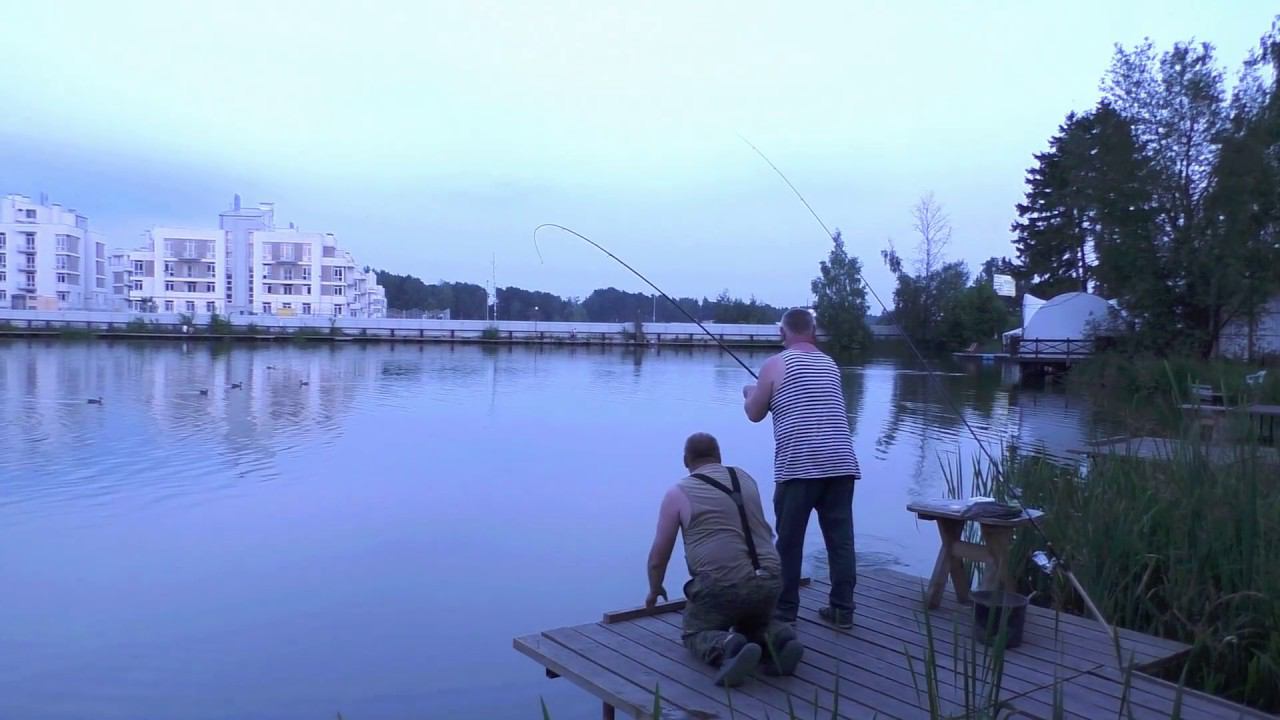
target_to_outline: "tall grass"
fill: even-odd
[[[1094,458],[1087,469],[1067,467],[1045,458],[1006,453],[1000,477],[979,462],[972,467],[970,493],[991,495],[1005,501],[1018,494],[1025,505],[1047,510],[1041,526],[1109,622],[1118,626],[1190,644],[1192,649],[1183,666],[1167,668],[1168,679],[1270,712],[1280,711],[1280,470],[1271,451],[1253,442],[1247,418],[1229,413],[1225,424],[1235,426],[1240,443],[1211,445],[1201,439],[1200,428],[1193,420],[1180,425],[1176,438],[1157,459],[1103,455]],[[1034,532],[1022,532],[1015,544],[1013,564],[1022,593],[1061,598],[1066,611],[1086,615],[1081,598],[1025,561],[1031,552],[1045,544]],[[953,468],[948,477],[961,477]],[[948,480],[958,490],[958,480]]]

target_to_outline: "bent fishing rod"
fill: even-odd
[[[674,299],[632,266],[610,251],[588,237],[572,229],[556,223],[544,223],[537,226],[533,232],[534,246],[542,263],[542,256],[537,243],[537,233],[544,228],[554,228],[575,236],[596,248],[628,270],[674,306],[678,311],[695,324],[725,352],[731,356],[745,370],[754,378],[758,380],[758,374],[722,341]]]
[[[934,369],[908,334],[900,329],[902,336],[915,357],[935,384],[940,394],[971,436],[990,465],[997,480],[1006,487],[1008,493],[1029,523],[1043,540],[1048,554],[1038,552],[1033,555],[1033,561],[1045,574],[1051,574],[1056,569],[1061,571],[1081,597],[1089,611],[1107,632],[1119,652],[1118,636],[1114,627],[1109,624],[1071,570],[1067,560],[1057,551],[1048,535],[1034,514],[1030,513],[1021,500],[1021,493],[1010,485],[1002,470],[1002,464],[996,460],[981,438],[936,375]],[[738,135],[782,179],[804,206],[830,239],[834,239],[834,234],[790,179],[753,143],[744,136]],[[858,278],[863,287],[869,292],[886,314],[891,311],[859,270]]]

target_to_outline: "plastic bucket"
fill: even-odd
[[[1028,599],[1021,595],[1000,591],[973,591],[972,596],[974,607],[974,637],[986,644],[992,644],[1002,632],[1007,632],[1005,644],[1005,648],[1014,648],[1021,644],[1027,609]]]

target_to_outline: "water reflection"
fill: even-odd
[[[509,346],[20,342],[0,344],[0,411],[8,422],[0,438],[0,577],[6,578],[5,621],[0,627],[0,718],[95,718],[348,717],[368,718],[537,716],[536,697],[545,695],[559,718],[594,717],[599,709],[566,684],[549,683],[510,648],[510,637],[598,616],[602,610],[639,603],[645,589],[644,562],[661,493],[681,474],[681,441],[694,430],[716,433],[729,460],[767,481],[772,469],[772,429],[743,419],[741,387],[751,380],[729,355],[701,349],[522,348]],[[930,377],[900,359],[880,358],[843,371],[850,418],[864,473],[854,505],[860,566],[891,565],[927,575],[938,544],[932,525],[918,526],[903,508],[909,500],[946,492],[940,458],[970,458],[977,448],[945,398],[951,398],[984,441],[1062,453],[1094,431],[1093,412],[1077,398],[1011,388],[999,365],[954,366]],[[808,534],[809,573],[823,573],[822,540],[815,523]],[[683,581],[677,556],[668,588]],[[764,354],[745,357],[756,368]]]

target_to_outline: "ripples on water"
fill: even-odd
[[[716,433],[729,460],[768,482],[773,448],[769,426],[744,421],[740,387],[750,379],[729,357],[706,351],[648,352],[423,346],[0,343],[0,547],[0,576],[7,580],[0,640],[0,718],[314,718],[534,717],[542,694],[561,718],[590,717],[599,709],[564,683],[550,683],[509,647],[512,636],[599,616],[603,609],[635,605],[645,591],[644,561],[661,492],[680,475],[680,443],[695,429]],[[991,450],[1014,444],[1069,459],[1087,440],[1096,420],[1082,401],[1062,394],[1020,391],[998,365],[967,365],[929,375],[888,357],[845,369],[845,390],[865,476],[856,493],[859,562],[928,574],[937,545],[935,530],[904,513],[908,500],[945,494],[942,464],[967,466],[978,447],[937,388],[945,391]],[[808,536],[810,572],[825,571],[816,524]],[[679,587],[684,560],[676,557],[667,587]]]

